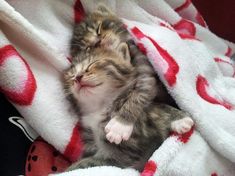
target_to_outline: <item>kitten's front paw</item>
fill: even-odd
[[[190,131],[190,130],[194,124],[193,120],[189,117],[184,117],[183,119],[177,120],[172,122],[171,125],[171,129],[176,132],[180,134],[186,133],[186,132]]]
[[[105,127],[106,136],[107,140],[111,143],[120,144],[122,140],[126,140],[125,141],[129,139],[132,133],[134,124],[125,124],[117,120],[117,118],[112,118]]]

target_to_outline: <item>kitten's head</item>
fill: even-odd
[[[71,52],[73,57],[77,51],[77,50],[82,51],[88,50],[92,47],[101,46],[99,45],[104,46],[107,48],[112,49],[116,48],[119,44],[128,38],[128,33],[120,19],[115,16],[107,7],[101,4],[100,4],[94,12],[90,14],[80,23],[76,26],[75,25],[74,34],[74,38],[72,39],[72,43]]]
[[[89,101],[94,102],[97,100],[102,101],[108,97],[112,97],[123,89],[132,79],[135,73],[134,68],[130,62],[130,57],[128,48],[126,43],[121,43],[118,47],[116,51],[108,50],[109,49],[96,48],[87,52],[82,53],[79,58],[75,58],[70,68],[64,73],[66,91],[70,94],[72,94],[79,103],[85,102]]]

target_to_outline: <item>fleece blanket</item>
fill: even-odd
[[[89,176],[120,176],[150,176],[154,175],[185,176],[193,175],[210,176],[222,175],[227,176],[235,176],[235,69],[234,64],[230,57],[235,51],[235,47],[233,43],[223,40],[211,32],[200,14],[189,0],[151,0],[147,1],[135,0],[120,1],[116,0],[101,0],[108,6],[121,18],[138,46],[148,57],[162,81],[181,109],[190,113],[196,124],[194,128],[188,133],[180,136],[173,133],[152,156],[146,164],[142,174],[133,169],[123,169],[108,166],[79,169],[71,172],[55,174],[61,176],[72,176],[76,175]],[[37,133],[71,161],[77,161],[82,149],[78,120],[71,110],[63,91],[63,86],[61,82],[61,72],[70,65],[69,48],[69,43],[72,33],[73,24],[80,21],[86,12],[92,11],[98,5],[96,0],[65,0],[30,0],[26,1],[0,0],[0,89]]]

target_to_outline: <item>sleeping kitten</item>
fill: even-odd
[[[70,51],[72,58],[78,56],[81,51],[85,51],[91,49],[92,47],[101,46],[106,47],[112,49],[116,48],[121,42],[129,40],[131,38],[128,32],[124,27],[124,25],[121,20],[117,17],[105,6],[101,4],[100,4],[94,12],[87,15],[84,20],[74,26],[73,35],[71,42],[71,47]]]
[[[170,130],[174,130],[179,133],[188,132],[193,125],[193,121],[186,113],[165,104],[153,103],[146,106],[139,114],[135,114],[136,120],[130,119],[124,122],[120,119],[115,117],[111,119],[108,114],[114,102],[121,95],[129,96],[132,91],[136,88],[138,77],[138,70],[131,64],[127,44],[123,43],[118,46],[117,51],[113,51],[101,48],[96,48],[80,55],[82,62],[75,60],[70,68],[65,73],[65,87],[67,92],[73,99],[80,111],[80,122],[83,129],[82,134],[84,142],[84,150],[81,160],[71,165],[67,170],[73,170],[79,168],[85,168],[95,166],[110,165],[123,168],[127,167],[131,167],[139,170],[143,169],[144,164],[152,154],[162,143],[168,136]],[[124,136],[114,136],[110,133],[111,129],[110,126],[116,123],[115,130],[120,132]],[[129,103],[129,109],[131,110],[133,105]],[[129,130],[134,131],[131,133],[125,133]]]
[[[96,11],[90,14],[80,23],[76,25],[74,29],[74,33],[71,46],[71,53],[75,60],[79,62],[83,61],[87,57],[81,57],[79,53],[84,52],[88,52],[93,49],[97,47],[101,47],[107,49],[116,50],[117,46],[122,42],[127,42],[129,46],[131,57],[131,64],[135,67],[137,76],[136,77],[136,82],[135,87],[132,91],[128,91],[124,94],[119,95],[117,99],[113,103],[113,105],[108,115],[113,119],[108,123],[106,128],[110,130],[110,135],[108,139],[111,143],[113,139],[117,143],[122,142],[118,139],[121,137],[121,140],[126,139],[122,135],[127,133],[127,138],[131,135],[133,126],[131,129],[126,129],[122,131],[118,130],[119,126],[120,126],[118,122],[122,121],[126,123],[136,121],[139,116],[142,112],[144,108],[148,106],[154,99],[158,102],[173,104],[173,100],[168,93],[166,89],[161,82],[155,72],[152,66],[145,55],[141,53],[135,44],[129,39],[131,38],[127,30],[123,26],[123,22],[113,14],[104,6],[100,5]]]

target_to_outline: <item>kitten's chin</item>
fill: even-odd
[[[88,95],[92,95],[94,90],[96,89],[96,86],[88,86],[77,84],[76,84],[74,88],[76,94],[81,95],[79,94],[84,95],[82,94]]]

